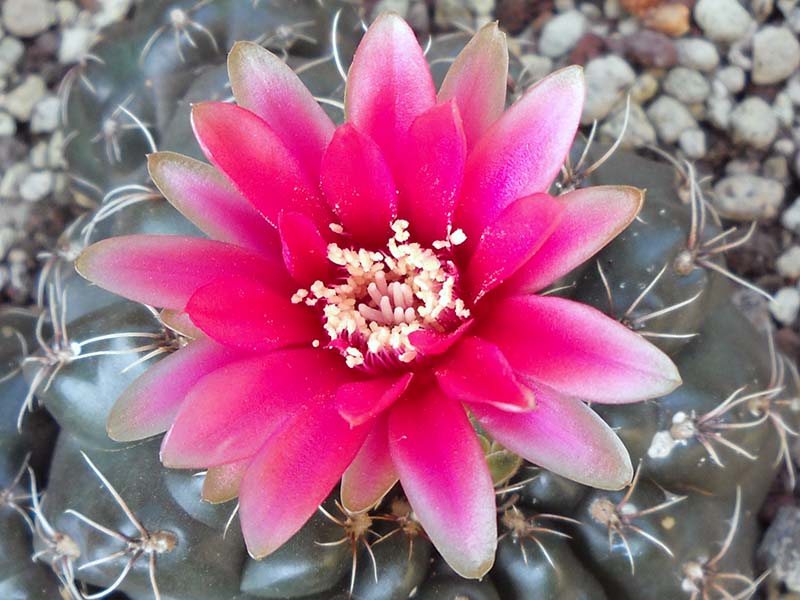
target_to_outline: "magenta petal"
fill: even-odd
[[[456,197],[461,189],[466,159],[466,141],[457,107],[454,102],[448,102],[431,109],[419,116],[412,124],[408,138],[408,149],[402,161],[402,187],[400,199],[400,215],[411,223],[410,230],[415,240],[429,244],[437,240],[445,240],[452,222]]]
[[[456,212],[456,223],[467,235],[467,244],[473,244],[486,226],[493,221],[507,205],[519,198],[547,190],[560,170],[574,138],[582,111],[585,89],[581,67],[568,67],[550,75],[532,87],[496,121],[479,141],[468,157],[462,194]]]
[[[530,295],[509,297],[498,302],[482,321],[478,334],[497,345],[519,376],[550,387],[563,394],[588,401],[613,404],[634,402],[667,394],[682,383],[677,370],[669,357],[636,333],[590,306],[561,298]]]
[[[107,422],[108,437],[121,442],[134,441],[162,433],[169,428],[189,390],[205,375],[241,357],[241,353],[219,345],[207,339],[198,339],[158,362],[141,375],[122,393],[113,406]]]
[[[456,58],[447,73],[438,94],[439,103],[453,99],[457,102],[464,124],[464,130],[468,147],[472,148],[489,127],[502,114],[505,103],[508,73],[508,51],[505,34],[500,31],[495,21],[484,26],[469,42]]]
[[[562,204],[547,194],[535,194],[510,203],[501,213],[495,221],[483,231],[468,265],[467,276],[468,295],[475,302],[514,273],[542,246],[558,224],[564,209]]]
[[[273,291],[259,281],[243,277],[232,276],[219,279],[198,289],[187,303],[186,310],[193,323],[213,339],[223,345],[250,351],[261,352],[310,342],[322,333],[321,323],[311,309],[303,304],[293,304],[286,293]]]
[[[201,494],[204,501],[216,504],[227,502],[237,497],[243,475],[252,459],[252,457],[247,458],[236,462],[209,468],[205,475]]]
[[[282,251],[284,262],[290,274],[299,285],[307,287],[317,280],[327,281],[331,273],[332,264],[327,257],[327,243],[319,230],[311,219],[300,213],[294,212],[282,212],[279,217],[279,230],[282,243]]]
[[[500,444],[529,461],[562,476],[592,487],[613,490],[621,489],[630,483],[633,473],[630,457],[625,447],[610,427],[593,411],[581,401],[558,395],[543,389],[536,389],[537,407],[532,411],[521,414],[510,413],[486,404],[470,404],[470,410],[484,429]]]
[[[327,226],[331,221],[331,215],[316,191],[316,181],[309,178],[295,155],[283,143],[269,125],[252,112],[232,104],[217,102],[207,102],[192,105],[192,124],[195,134],[206,157],[230,179],[236,187],[276,228],[279,214],[284,208],[305,213],[320,226]]]
[[[330,405],[319,404],[296,416],[267,440],[245,473],[239,493],[241,525],[248,551],[256,559],[263,558],[276,550],[301,528],[331,491],[364,442],[371,427],[366,426],[351,428]]]
[[[326,398],[332,400],[337,386],[350,380],[352,375],[337,356],[328,351],[305,349],[272,352],[232,363],[213,372],[201,380],[190,390],[162,444],[161,459],[165,466],[177,468],[202,468],[235,462],[255,454],[269,435],[280,428],[289,418],[311,402],[319,402]]]
[[[276,256],[279,245],[279,241],[275,230],[255,208],[212,166],[182,155],[170,152],[158,152],[148,156],[148,168],[151,178],[170,203],[190,221],[211,238],[241,246],[260,253]]]
[[[435,104],[435,89],[426,59],[411,29],[403,19],[394,14],[385,14],[378,17],[371,25],[358,46],[348,75],[345,96],[346,120],[351,122],[380,146],[388,162],[394,168],[400,162],[408,130],[415,118]]]
[[[111,238],[96,243],[87,248],[76,261],[76,268],[82,276],[103,288],[135,301],[155,306],[183,310],[191,295],[200,287],[221,277],[235,274],[273,282],[284,287],[289,279],[282,264],[229,244],[195,237],[151,235],[131,235]]]
[[[639,212],[644,198],[643,190],[621,186],[596,186],[576,190],[560,196],[556,200],[564,205],[564,212],[557,227],[533,256],[505,285],[504,289],[519,292],[534,292],[544,288],[571,271],[595,254],[627,227]]]
[[[373,245],[385,243],[390,231],[390,225],[397,215],[397,191],[392,175],[379,147],[371,140],[360,133],[351,124],[345,124],[338,128],[323,158],[321,170],[321,187],[328,203],[339,218],[346,231],[362,244]]]
[[[340,493],[342,504],[349,512],[363,512],[378,504],[399,479],[391,457],[388,441],[388,419],[386,413],[376,421],[359,452],[342,476]]]
[[[318,178],[322,155],[334,132],[334,124],[291,68],[282,60],[256,43],[250,42],[236,42],[228,55],[228,71],[234,96],[239,105],[253,112],[264,120],[292,153],[301,165],[308,178],[315,182]]]
[[[451,567],[463,577],[480,578],[493,566],[497,534],[494,489],[484,455],[473,428],[461,405],[445,396],[436,387],[430,386],[414,395],[408,395],[394,406],[389,414],[389,444],[392,458],[400,478],[403,489],[417,517],[436,548]]]
[[[360,425],[374,418],[396,401],[408,389],[413,373],[407,373],[399,377],[395,376],[376,378],[345,384],[337,390],[336,399],[336,405],[340,415],[352,425]]]
[[[432,329],[424,329],[416,331],[410,334],[409,338],[412,344],[420,355],[427,357],[437,356],[446,352],[473,326],[473,320],[470,319],[459,326],[456,330],[449,332],[438,332]]]
[[[468,335],[460,341],[449,353],[435,372],[440,387],[451,399],[467,402],[488,403],[504,410],[518,412],[531,410],[535,404],[535,397],[531,390],[518,382],[510,366],[500,350],[490,342]]]

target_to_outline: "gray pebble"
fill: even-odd
[[[25,200],[31,202],[36,202],[45,198],[53,189],[53,174],[48,171],[36,171],[27,175],[20,185],[19,192],[20,196]]]
[[[792,287],[783,287],[774,296],[772,301],[769,304],[769,309],[774,318],[780,323],[787,326],[793,324],[797,317],[800,310],[800,291]]]
[[[675,45],[677,50],[679,63],[683,66],[705,72],[713,71],[719,65],[719,54],[715,45],[707,40],[700,38],[682,38],[675,41]]]
[[[649,121],[643,109],[637,104],[631,104],[625,135],[621,143],[622,147],[629,148],[656,143],[656,132],[653,126]],[[625,106],[616,109],[600,128],[600,136],[603,141],[614,142],[621,134],[625,116]]]
[[[541,32],[539,40],[539,52],[545,56],[557,58],[569,52],[577,43],[586,31],[588,24],[586,17],[578,10],[569,10],[547,21]]]
[[[707,118],[714,126],[725,131],[729,127],[731,114],[733,110],[733,99],[724,84],[717,79],[712,81],[712,92],[707,101]]]
[[[776,263],[776,267],[779,274],[784,277],[795,280],[800,278],[800,246],[792,245],[777,258]]]
[[[697,128],[697,122],[687,108],[679,101],[669,96],[661,96],[648,107],[646,112],[649,119],[655,127],[659,137],[663,141],[670,144],[677,142],[681,134],[688,129]]]
[[[694,104],[704,102],[710,93],[710,85],[705,76],[696,70],[681,66],[671,69],[664,80],[663,85],[664,91],[679,100],[685,104]]]
[[[33,37],[45,31],[55,22],[56,16],[54,5],[47,0],[4,0],[2,7],[2,19],[4,27],[13,35],[21,37]]]
[[[54,131],[59,125],[61,104],[59,98],[53,95],[48,95],[37,102],[33,109],[31,120],[31,133],[49,133]]]
[[[694,18],[709,39],[718,42],[735,42],[745,36],[753,23],[753,19],[745,8],[736,0],[699,0],[694,8]]]
[[[731,65],[718,69],[716,79],[722,83],[730,94],[738,94],[744,89],[746,82],[746,75],[744,70],[738,66]]]
[[[760,545],[758,553],[766,568],[771,570],[770,577],[784,584],[791,592],[800,592],[800,508],[793,506],[782,506],[778,511],[776,517],[770,525]]]
[[[757,149],[765,149],[769,147],[776,136],[778,131],[778,121],[771,106],[759,97],[753,96],[747,98],[735,107],[731,115],[731,124],[734,140],[741,143]]]
[[[608,115],[615,105],[623,99],[626,91],[633,83],[636,77],[635,72],[625,60],[615,55],[610,55],[590,60],[585,69],[585,77],[587,89],[586,100],[581,121],[584,124],[589,124],[593,121],[601,119]]]
[[[31,117],[34,106],[46,92],[46,86],[44,80],[41,76],[33,74],[26,77],[24,81],[6,95],[4,108],[20,122],[27,122]]]
[[[753,65],[752,76],[753,82],[759,85],[773,84],[783,81],[793,74],[800,66],[800,43],[793,32],[785,27],[765,26],[753,36]]]
[[[18,194],[19,185],[24,178],[30,171],[30,166],[25,162],[19,162],[12,165],[4,172],[0,181],[0,199],[5,199],[16,198]]]
[[[714,187],[714,194],[712,198],[712,203],[722,216],[732,219],[746,221],[771,219],[777,215],[779,211],[784,198],[785,188],[780,182],[760,176],[748,174],[740,174],[723,177]]]
[[[790,128],[794,120],[794,106],[789,96],[786,92],[781,92],[777,94],[773,103],[773,110],[781,126]]]
[[[16,121],[11,115],[4,111],[0,111],[0,137],[8,137],[13,136],[16,132]]]
[[[553,70],[553,62],[550,58],[533,54],[525,54],[520,57],[520,61],[526,73],[526,81],[530,81],[534,82],[543,78]]]
[[[800,235],[800,197],[797,197],[787,209],[781,214],[781,223],[783,227]]]
[[[639,75],[634,82],[629,92],[633,103],[643,104],[652,99],[657,93],[659,89],[659,81],[655,76],[648,72],[644,72]]]
[[[706,155],[707,149],[707,142],[705,133],[700,128],[695,129],[687,129],[680,134],[678,142],[681,149],[686,156],[691,159],[701,159]]]
[[[772,155],[763,162],[762,173],[765,177],[778,181],[787,186],[789,182],[789,166],[787,158],[785,156],[777,155]]]
[[[70,64],[78,62],[84,58],[95,39],[96,35],[95,31],[85,26],[75,26],[77,27],[68,28],[61,30],[61,38],[58,51],[58,61],[62,64]]]
[[[5,36],[0,42],[0,77],[4,77],[14,72],[16,65],[22,57],[24,53],[24,44],[19,40],[10,36]]]

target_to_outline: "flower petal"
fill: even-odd
[[[410,229],[414,239],[429,244],[437,240],[445,240],[452,223],[456,197],[461,190],[466,159],[466,141],[457,107],[453,101],[432,108],[418,117],[411,126],[408,137],[408,148],[402,162],[402,186],[400,198],[400,215],[411,223]]]
[[[252,456],[236,462],[209,468],[204,478],[202,490],[202,500],[215,504],[227,502],[237,497],[242,478],[249,464],[252,460]]]
[[[190,221],[211,238],[241,246],[259,253],[275,256],[280,244],[275,230],[253,206],[212,166],[174,152],[158,152],[148,156],[148,170],[155,184],[170,203]]]
[[[334,124],[291,68],[284,61],[256,43],[239,41],[234,44],[228,56],[227,66],[234,97],[239,105],[253,112],[264,120],[296,158],[311,181],[318,180],[322,155],[334,132]]]
[[[547,190],[558,173],[570,148],[579,123],[585,91],[583,75],[581,67],[569,67],[551,74],[532,87],[494,123],[476,145],[468,157],[462,194],[456,212],[456,223],[467,235],[467,245],[473,244],[486,226],[493,221],[508,204],[519,198]]]
[[[193,323],[214,340],[226,346],[257,352],[267,351],[311,341],[322,333],[321,325],[315,314],[304,304],[293,304],[285,293],[273,291],[259,281],[244,277],[233,276],[221,278],[198,289],[192,296],[185,308]]]
[[[611,490],[621,489],[630,483],[633,473],[630,457],[625,447],[610,427],[593,411],[581,401],[561,396],[543,388],[536,388],[537,407],[533,410],[522,414],[513,414],[486,404],[470,404],[470,410],[484,429],[500,444],[529,461],[562,476],[589,486]]]
[[[340,493],[342,504],[350,512],[363,512],[378,504],[381,500],[391,489],[398,480],[397,472],[392,461],[388,443],[388,414],[384,413],[377,419],[359,452],[342,476]]]
[[[186,312],[182,310],[170,309],[164,309],[160,311],[159,318],[165,327],[182,336],[192,340],[206,337],[205,333],[195,326]]]
[[[473,336],[466,336],[451,350],[435,372],[440,388],[452,399],[465,402],[488,403],[507,411],[519,412],[531,410],[535,405],[535,397],[531,390],[518,382],[508,362],[497,347],[489,342]]]
[[[256,559],[263,558],[276,550],[301,528],[331,491],[364,442],[371,427],[365,426],[353,428],[341,418],[331,405],[320,403],[297,415],[267,440],[246,471],[239,491],[240,513],[242,529],[249,553]]]
[[[336,406],[341,416],[353,426],[362,424],[374,418],[395,402],[408,389],[413,373],[407,373],[399,377],[391,376],[371,379],[345,384],[337,390],[336,399]]]
[[[597,253],[631,223],[641,208],[645,193],[637,188],[622,186],[596,186],[576,190],[555,198],[564,205],[564,211],[559,224],[531,259],[505,284],[504,289],[516,292],[534,292],[544,288],[571,271]]]
[[[667,356],[639,335],[590,306],[557,297],[531,296],[512,296],[499,301],[481,322],[478,334],[497,345],[518,375],[553,388],[558,392],[588,401],[603,403],[630,403],[667,394],[680,385],[681,379],[675,366]]]
[[[392,459],[399,475],[403,489],[417,517],[436,548],[451,567],[463,577],[480,578],[493,566],[497,535],[494,490],[484,455],[473,428],[460,404],[448,398],[435,387],[431,386],[408,395],[394,406],[389,414],[389,443]]]
[[[518,270],[544,243],[557,226],[563,212],[563,205],[547,194],[536,194],[514,201],[505,208],[494,222],[485,229],[480,238],[468,265],[466,281],[469,297],[475,302]]]
[[[327,202],[339,218],[346,231],[357,241],[367,245],[384,244],[390,231],[390,224],[397,216],[397,191],[392,175],[379,147],[371,140],[357,131],[351,124],[345,124],[338,128],[323,157],[320,184]]]
[[[310,217],[321,227],[331,222],[331,214],[316,192],[316,180],[309,179],[297,157],[286,147],[269,125],[252,112],[232,104],[220,102],[206,102],[193,105],[191,116],[195,135],[206,157],[230,179],[236,187],[273,225],[277,226],[279,213],[285,208],[302,212]]]
[[[405,146],[405,137],[414,119],[435,104],[435,89],[427,62],[412,30],[404,20],[395,14],[385,14],[378,17],[371,25],[358,46],[348,75],[345,96],[345,107],[346,120],[351,122],[380,146],[389,164],[393,167],[398,164]]]
[[[500,31],[495,21],[484,26],[469,42],[459,54],[449,69],[438,93],[439,103],[454,99],[458,105],[464,124],[464,130],[468,147],[472,148],[489,127],[498,119],[504,110],[508,77],[508,49],[505,34]]]
[[[272,352],[232,363],[206,376],[190,390],[161,446],[161,459],[165,466],[177,468],[202,468],[235,462],[255,454],[269,435],[280,428],[289,418],[311,402],[318,402],[325,398],[332,400],[337,386],[350,380],[352,376],[334,353],[320,350],[303,349]]]
[[[241,353],[219,345],[209,339],[203,338],[192,342],[153,365],[141,375],[122,393],[113,406],[107,421],[107,432],[113,440],[123,442],[138,440],[165,432],[171,425],[187,393],[205,375],[241,357]]]
[[[473,326],[473,320],[469,319],[452,332],[439,332],[432,329],[422,329],[411,333],[409,339],[419,355],[430,357],[436,356],[446,352]]]
[[[302,286],[309,286],[316,280],[328,281],[331,271],[332,264],[327,257],[327,242],[312,220],[301,213],[283,211],[279,217],[279,230],[282,243],[282,251],[284,262],[289,272],[297,283]]]
[[[282,264],[226,243],[192,237],[159,235],[130,235],[106,239],[89,246],[76,260],[76,269],[85,278],[105,289],[135,301],[155,306],[183,310],[191,295],[200,287],[221,277],[236,274],[269,281],[284,286],[289,282]]]

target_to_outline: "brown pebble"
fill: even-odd
[[[622,41],[625,53],[628,60],[640,66],[651,68],[670,68],[678,63],[678,55],[674,43],[671,38],[662,33],[649,30],[641,30],[624,37]]]

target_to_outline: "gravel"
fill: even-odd
[[[552,58],[557,58],[569,52],[577,43],[586,31],[588,24],[586,16],[577,10],[569,10],[549,20],[542,29],[539,41],[539,51],[542,55]]]
[[[623,99],[626,91],[635,81],[636,75],[631,66],[623,59],[614,55],[594,59],[587,64],[585,70],[586,88],[587,86],[586,101],[581,121],[584,124],[589,124],[596,119],[601,119],[609,114],[616,104]]]
[[[746,221],[771,219],[777,216],[783,201],[785,192],[784,186],[778,181],[755,175],[743,173],[724,177],[714,186],[714,194],[712,198],[712,203],[721,215],[730,219]]]
[[[19,121],[26,122],[30,120],[35,105],[46,92],[47,88],[44,80],[41,76],[33,74],[27,77],[5,97],[4,108],[14,117]]]
[[[774,520],[769,527],[758,551],[759,557],[767,569],[771,570],[771,578],[784,584],[791,592],[800,592],[800,508],[793,506],[783,506],[778,511]]]
[[[688,109],[679,101],[669,96],[661,96],[649,106],[646,112],[649,119],[654,126],[660,139],[664,142],[670,144],[677,142],[680,136],[685,130],[698,128],[697,122]]]
[[[719,54],[714,44],[707,40],[700,38],[682,38],[675,41],[675,45],[678,55],[678,61],[682,66],[704,72],[711,72],[718,66],[720,59]]]
[[[734,42],[739,41],[747,34],[754,22],[747,10],[736,0],[699,0],[694,8],[694,18],[709,40],[720,42]]]
[[[774,296],[772,301],[769,304],[769,311],[778,322],[785,325],[791,325],[797,318],[800,308],[800,291],[793,287],[783,287]]]
[[[769,147],[777,135],[778,129],[778,120],[771,106],[761,98],[757,96],[751,96],[744,100],[735,107],[731,115],[731,124],[734,140],[756,149],[765,149]]]
[[[696,70],[681,66],[671,69],[664,80],[663,85],[664,91],[685,104],[694,104],[704,102],[710,93],[710,85],[705,75]]]
[[[795,34],[790,29],[783,27],[767,26],[758,31],[753,38],[753,58],[752,81],[758,85],[765,85],[778,83],[787,79],[800,67],[800,45]]]
[[[2,22],[6,30],[13,35],[20,37],[32,37],[45,31],[55,23],[56,15],[54,4],[47,0],[5,0],[2,4]]]

